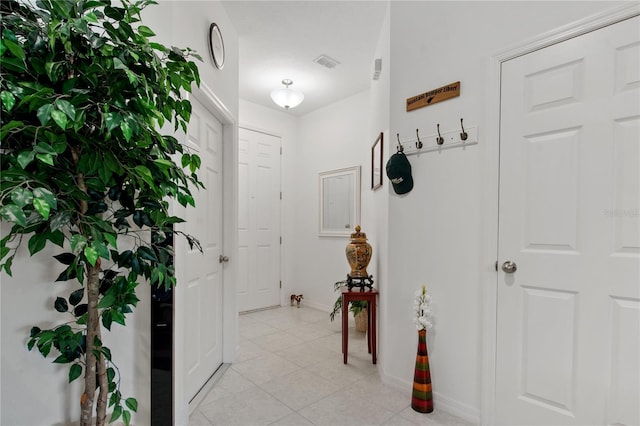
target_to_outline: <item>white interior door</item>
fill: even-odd
[[[188,130],[187,146],[201,157],[200,180],[204,183],[206,190],[192,190],[197,207],[186,209],[185,232],[196,237],[202,246],[203,254],[195,248],[191,249],[184,243],[185,265],[175,265],[181,272],[183,279],[177,285],[185,287],[185,304],[184,353],[185,391],[190,401],[222,363],[222,348],[223,276],[219,257],[222,253],[223,208],[222,155],[222,125],[206,107],[196,99],[192,97],[192,114]]]
[[[252,130],[239,128],[239,215],[238,222],[239,254],[237,292],[237,305],[240,312],[280,305],[280,138],[275,136]]]
[[[640,145],[640,21],[636,17],[503,63],[501,98],[498,309],[496,384],[496,424],[575,425],[639,425],[640,377],[640,285],[639,171]],[[500,268],[506,260],[514,262],[517,269],[509,274]]]

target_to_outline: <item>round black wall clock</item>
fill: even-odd
[[[215,65],[217,69],[222,69],[224,65],[225,57],[225,52],[224,43],[221,32],[219,26],[215,23],[211,23],[209,30],[209,49]]]

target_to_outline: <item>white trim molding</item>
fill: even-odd
[[[477,424],[480,420],[480,413],[478,409],[438,392],[433,391],[433,396],[434,406],[436,410],[440,410],[470,422]],[[394,376],[387,375],[379,365],[378,369],[382,382],[387,385],[392,387],[400,392],[405,393],[410,400],[411,396],[411,391],[413,383]]]
[[[487,92],[496,94],[487,99],[486,134],[486,143],[481,144],[483,170],[482,233],[483,245],[480,274],[482,285],[482,352],[481,425],[491,425],[495,424],[497,354],[496,350],[497,338],[497,273],[494,265],[497,260],[498,250],[498,217],[499,183],[500,109],[501,67],[504,62],[628,19],[640,15],[640,2],[629,2],[553,30],[512,46],[496,53],[487,60]],[[441,405],[446,405],[446,401],[442,401]]]
[[[195,87],[192,92],[186,95],[186,99],[197,99],[222,124],[223,162],[223,220],[224,226],[222,239],[223,252],[231,259],[238,259],[237,221],[238,213],[238,138],[237,119],[209,87],[206,83],[202,82],[200,87]],[[230,262],[222,268],[223,278],[222,344],[223,350],[222,358],[223,366],[234,361],[238,348],[238,334],[237,330],[238,316],[236,305],[236,280],[237,274],[235,262]],[[173,417],[173,424],[187,424],[190,411],[197,404],[190,402],[185,394],[183,365],[185,353],[184,336],[176,334],[174,338]],[[177,334],[184,326],[184,314],[181,307],[182,293],[178,285],[178,290],[174,293],[175,301],[175,319],[174,326]],[[200,391],[206,394],[209,387]],[[209,382],[215,383],[217,375]]]
[[[636,16],[640,14],[640,2],[633,1],[614,8],[603,11],[580,20],[552,30],[520,43],[518,43],[494,54],[493,57],[500,63],[550,46],[585,34],[619,22]]]

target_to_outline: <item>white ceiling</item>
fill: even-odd
[[[387,5],[387,1],[235,1],[227,0],[222,3],[239,36],[239,98],[272,108],[284,111],[270,100],[270,91],[282,86],[281,81],[286,78],[293,80],[292,87],[304,92],[305,100],[297,107],[287,110],[292,115],[301,116],[319,108],[367,89],[372,81],[376,46]],[[314,62],[317,57],[324,54],[340,62],[334,69],[328,69]]]

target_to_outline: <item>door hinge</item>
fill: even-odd
[[[284,154],[283,153],[283,150],[281,146],[280,148],[280,155]]]
[[[495,263],[495,271],[498,271],[498,260],[496,260]]]
[[[279,287],[281,290],[282,286],[282,281],[280,281],[279,283]]]
[[[282,244],[282,236],[280,236],[279,240],[280,238],[280,244]]]
[[[282,193],[280,190],[280,200],[282,200]]]

